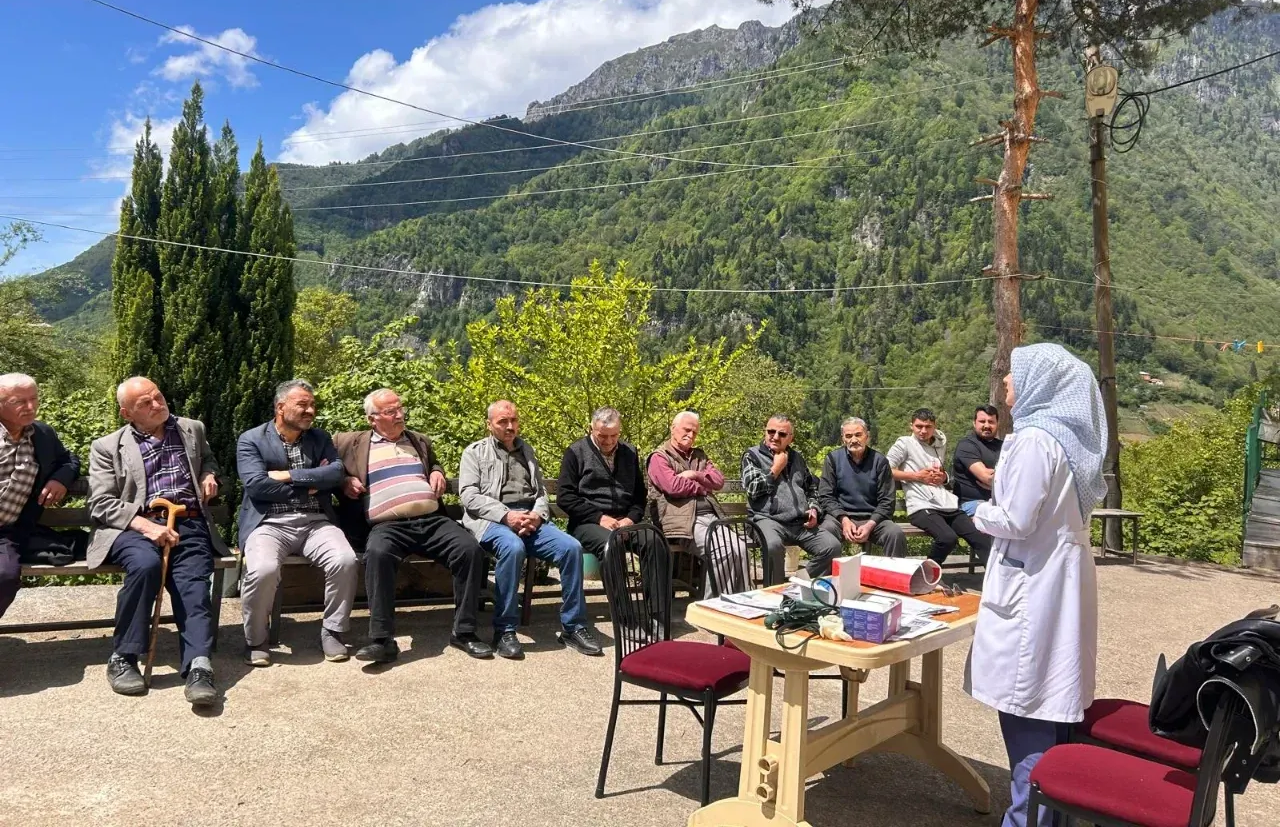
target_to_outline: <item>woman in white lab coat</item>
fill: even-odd
[[[1027,827],[1030,770],[1044,751],[1065,739],[1068,724],[1080,721],[1094,697],[1097,647],[1097,586],[1089,533],[1090,513],[1106,491],[1101,468],[1107,439],[1102,400],[1091,368],[1056,344],[1040,344],[1014,349],[1005,383],[1014,431],[1005,441],[995,472],[992,502],[966,505],[979,529],[995,538],[987,570],[964,687],[974,698],[998,710],[1011,771],[1012,805],[1004,816],[1003,827]]]

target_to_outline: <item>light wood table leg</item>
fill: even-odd
[[[753,799],[762,780],[760,761],[766,757],[771,729],[771,720],[773,669],[769,664],[757,659],[752,659],[745,716],[746,720],[738,798]]]
[[[922,655],[921,682],[910,686],[920,693],[919,724],[913,730],[899,734],[877,746],[874,751],[887,751],[906,755],[931,765],[958,784],[970,798],[976,811],[985,814],[991,812],[991,796],[989,786],[968,761],[942,742],[942,649]]]
[[[810,827],[803,819],[805,784],[804,770],[809,736],[807,719],[809,676],[807,671],[787,670],[784,674],[782,736],[780,745],[770,740],[771,685],[773,665],[753,658],[748,688],[745,735],[738,797],[715,802],[694,812],[688,820],[689,827],[724,827],[729,824],[744,827]]]

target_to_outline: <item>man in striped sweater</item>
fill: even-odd
[[[396,391],[384,388],[371,393],[364,399],[364,410],[373,430],[336,434],[334,441],[347,473],[342,490],[346,499],[358,502],[369,530],[365,544],[365,579],[370,611],[370,642],[356,653],[357,660],[386,663],[396,660],[400,651],[394,637],[395,579],[400,562],[412,553],[446,564],[453,574],[456,609],[450,644],[477,658],[492,658],[493,648],[475,635],[479,595],[486,569],[482,548],[472,535],[445,513],[439,499],[447,489],[447,480],[427,436],[406,429],[407,413]]]

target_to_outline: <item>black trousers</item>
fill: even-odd
[[[21,567],[19,545],[16,537],[11,537],[7,528],[0,528],[0,617],[2,617],[15,598],[19,588]]]
[[[980,531],[969,516],[960,510],[941,510],[927,509],[916,512],[909,517],[909,522],[932,537],[932,545],[929,558],[940,565],[944,562],[957,546],[959,539],[964,539],[982,563],[986,565],[993,539]]]
[[[394,617],[395,581],[399,565],[408,555],[415,554],[446,565],[452,573],[455,602],[453,634],[475,634],[479,595],[486,571],[486,562],[479,543],[469,532],[441,511],[424,517],[376,523],[371,529],[365,544],[365,581],[370,613],[370,637],[375,640],[393,637],[395,633]]]
[[[594,554],[602,563],[605,550],[612,531],[598,524],[584,524],[576,525],[570,534],[581,543],[584,553]],[[651,591],[651,584],[656,580],[656,573],[651,569],[652,561],[656,561],[660,555],[651,554],[652,545],[660,541],[646,533],[643,537],[640,553],[641,559],[641,577],[646,600],[651,611],[657,611],[659,607],[658,596]]]
[[[165,586],[170,596],[173,614],[178,628],[181,672],[185,676],[194,657],[210,655],[215,633],[212,623],[210,583],[214,567],[214,559],[209,527],[203,518],[177,519],[175,526],[180,541],[170,552],[168,573]],[[160,549],[138,531],[126,530],[115,539],[106,560],[125,569],[125,579],[117,598],[116,621],[113,643],[115,652],[124,655],[144,655],[148,650],[154,601],[159,591],[162,560]]]

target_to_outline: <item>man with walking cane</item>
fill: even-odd
[[[212,624],[210,582],[216,555],[227,554],[227,547],[208,519],[206,505],[217,493],[217,468],[201,422],[173,416],[160,389],[145,377],[134,377],[120,384],[116,391],[121,417],[129,424],[94,442],[91,449],[88,504],[93,527],[87,558],[90,570],[107,562],[125,569],[125,581],[118,594],[113,650],[107,666],[108,683],[121,695],[142,695],[148,688],[136,661],[151,650],[152,611],[162,586],[168,591],[178,628],[181,674],[186,678],[185,697],[194,706],[210,705],[217,699],[210,656],[216,631]],[[168,522],[172,506],[183,505],[185,513]],[[168,572],[163,572],[163,546],[169,546]],[[152,508],[164,499],[169,507]]]

